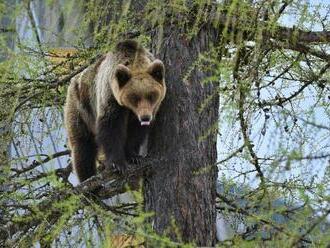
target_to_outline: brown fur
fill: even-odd
[[[123,173],[127,165],[127,161],[138,154],[141,146],[148,139],[149,127],[140,125],[147,125],[153,120],[166,93],[166,87],[164,79],[164,67],[161,61],[156,59],[147,51],[136,42],[130,40],[119,43],[113,52],[108,53],[95,63],[73,78],[68,89],[65,111],[65,124],[68,134],[69,144],[72,151],[73,164],[80,181],[82,181],[95,174],[95,162],[97,154],[102,150],[105,156],[106,166],[113,166]]]

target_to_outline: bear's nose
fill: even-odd
[[[147,122],[151,120],[151,116],[149,115],[145,115],[141,116],[141,121],[146,121]]]
[[[140,117],[140,121],[141,125],[150,125],[151,120],[151,116],[149,115],[144,115]]]

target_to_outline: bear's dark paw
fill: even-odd
[[[119,161],[112,161],[109,163],[107,164],[110,164],[110,168],[114,170],[116,172],[122,175],[126,175],[124,174],[126,173],[128,168],[128,164],[126,160],[121,160]]]
[[[129,162],[132,164],[138,165],[141,164],[143,157],[141,156],[132,156],[134,157],[130,157]]]

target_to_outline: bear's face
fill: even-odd
[[[119,104],[128,108],[136,115],[142,125],[149,125],[154,119],[159,107],[165,96],[166,92],[166,87],[164,79],[165,70],[163,63],[159,60],[154,60],[147,68],[138,70],[130,69],[124,65],[120,64],[118,66],[115,73],[115,78],[117,82],[118,92],[118,96],[117,100]]]

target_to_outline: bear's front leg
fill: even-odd
[[[150,126],[141,126],[141,123],[133,113],[130,113],[128,118],[127,135],[126,141],[125,148],[126,157],[129,162],[129,163],[138,164],[142,158],[146,157],[148,148],[148,139],[150,130]]]
[[[97,144],[103,151],[105,155],[105,166],[109,167],[113,167],[117,170],[122,174],[126,171],[128,164],[126,159],[124,146],[125,146],[127,134],[126,135],[127,129],[127,122],[128,110],[125,109],[119,106],[114,107],[110,105],[104,112],[104,114],[97,119],[96,132],[96,138]]]

